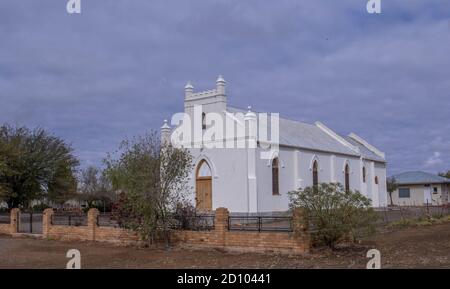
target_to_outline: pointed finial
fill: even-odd
[[[222,75],[219,75],[217,81],[215,82],[220,82],[225,83],[226,82]]]
[[[247,108],[248,109],[248,113],[249,111],[250,113],[252,108],[249,104]]]
[[[194,88],[191,82],[192,81],[188,81],[185,87],[185,89],[193,89]]]
[[[168,124],[168,120],[166,119],[164,119],[164,123],[162,127],[160,128],[165,129],[170,129],[170,126]]]

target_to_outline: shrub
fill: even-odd
[[[412,220],[408,219],[400,219],[400,220],[392,222],[387,226],[393,228],[398,227],[403,228],[408,227],[414,225],[414,222]]]
[[[31,209],[33,212],[41,212],[48,208],[50,208],[52,207],[44,203],[41,203],[39,204],[34,205]]]
[[[179,229],[189,229],[192,222],[192,218],[196,216],[196,209],[192,204],[185,202],[181,202],[177,203],[174,215],[174,222],[177,224],[173,224]]]
[[[351,236],[355,239],[364,235],[370,234],[374,233],[377,216],[371,206],[371,201],[360,193],[352,190],[346,191],[340,184],[332,183],[324,183],[317,186],[304,188],[306,189],[289,192],[290,204],[291,209],[298,208],[302,208],[309,223],[313,244],[318,245],[326,245],[333,249],[337,243]]]

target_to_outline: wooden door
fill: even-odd
[[[196,203],[196,206],[198,210],[212,210],[212,185],[211,178],[198,178],[197,181]]]
[[[212,211],[212,181],[211,172],[210,168],[208,164],[204,159],[199,164],[197,168],[196,179],[196,206],[197,210],[202,211]]]

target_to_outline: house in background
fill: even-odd
[[[434,205],[443,205],[449,203],[450,179],[429,173],[418,171],[411,171],[402,173],[392,176],[398,185],[398,189],[392,193],[392,200],[394,205],[407,206],[422,206],[427,204]]]
[[[257,136],[258,144],[256,148],[208,148],[202,141],[199,148],[192,148],[191,143],[185,143],[194,158],[194,167],[191,173],[189,183],[193,190],[191,197],[192,202],[200,210],[214,210],[219,207],[227,207],[230,211],[250,213],[286,211],[289,207],[288,191],[328,182],[340,183],[347,189],[357,190],[372,200],[372,206],[377,207],[387,205],[386,181],[386,165],[385,154],[354,133],[343,137],[319,122],[312,124],[281,118],[279,118],[279,151],[269,159],[263,159],[259,157],[264,150],[262,145],[266,140]],[[193,87],[189,82],[185,88],[184,105],[185,113],[195,119],[195,108],[201,107],[203,113],[196,119],[202,119],[193,128],[203,135],[208,132],[208,113],[220,114],[222,119],[235,118],[240,114],[245,123],[256,123],[256,115],[249,109],[240,109],[228,105],[224,79],[220,76],[216,82],[216,88],[208,91],[195,92]],[[175,134],[176,127],[170,127],[166,121],[161,130],[161,142],[169,142]],[[237,141],[236,137],[215,137],[214,141],[209,142],[218,144],[228,140]],[[242,139],[250,139],[247,134]]]

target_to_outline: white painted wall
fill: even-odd
[[[202,159],[206,160],[210,166],[212,171],[212,201],[213,209],[220,207],[225,207],[235,212],[248,212],[247,182],[246,149],[190,149],[193,156],[195,165],[188,183],[192,189],[190,196],[193,205],[195,205],[195,179],[196,167]]]

